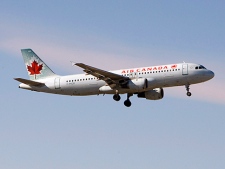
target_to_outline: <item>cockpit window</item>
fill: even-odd
[[[201,66],[196,66],[195,69],[206,69],[204,66],[200,65]]]
[[[200,69],[206,69],[204,66],[200,65],[199,68]]]

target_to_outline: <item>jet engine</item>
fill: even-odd
[[[138,78],[140,79],[135,79],[128,81],[127,87],[130,89],[135,90],[140,90],[148,88],[148,83],[147,79],[143,78]]]
[[[157,88],[144,92],[138,93],[138,98],[145,98],[149,100],[158,100],[163,98],[164,96],[164,90],[161,88]]]

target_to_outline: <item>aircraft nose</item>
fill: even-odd
[[[208,79],[212,79],[215,75],[213,71],[208,71],[207,76],[210,78]]]

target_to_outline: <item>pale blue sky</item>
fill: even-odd
[[[225,37],[225,1],[116,1],[48,1],[3,1],[0,6],[0,59],[1,94],[0,101],[1,105],[0,116],[0,168],[9,169],[21,168],[26,169],[47,169],[51,168],[58,169],[64,168],[69,169],[116,169],[147,169],[151,168],[158,169],[166,168],[171,169],[177,168],[188,169],[220,169],[225,167],[225,93],[224,89]],[[205,83],[191,86],[192,97],[187,99],[185,87],[171,88],[166,88],[164,99],[157,101],[148,101],[144,99],[139,99],[135,96],[131,98],[133,104],[131,108],[127,108],[123,105],[124,95],[120,103],[113,101],[112,96],[73,97],[53,95],[20,90],[17,82],[12,79],[18,77],[28,78],[20,51],[21,48],[31,48],[57,73],[61,75],[81,73],[82,69],[70,66],[70,61],[83,62],[106,70],[162,64],[177,63],[182,61],[200,63],[215,72],[215,78]]]

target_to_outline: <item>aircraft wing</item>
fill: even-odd
[[[127,77],[125,77],[121,75],[110,72],[96,68],[82,63],[74,63],[74,65],[76,65],[84,69],[83,71],[96,77],[101,80],[104,80],[108,85],[112,86],[114,84],[120,84],[125,82],[129,80],[129,78]]]
[[[16,80],[22,83],[26,84],[30,86],[41,86],[45,84],[43,83],[34,81],[21,78],[14,78],[14,80]]]

